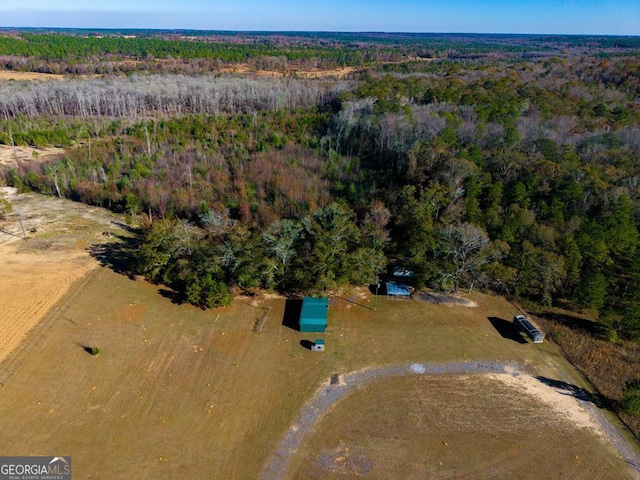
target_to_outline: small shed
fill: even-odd
[[[312,351],[323,352],[325,351],[325,340],[323,339],[315,339],[315,341],[311,349]]]
[[[394,282],[386,282],[386,293],[388,298],[410,299],[410,291],[408,286],[400,283]]]
[[[328,298],[324,298],[304,297],[299,321],[300,332],[312,332],[323,333],[326,331],[327,323]]]

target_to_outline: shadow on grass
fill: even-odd
[[[607,408],[609,403],[606,397],[598,393],[592,393],[579,386],[562,381],[549,378],[544,376],[537,375],[533,377],[547,385],[559,391],[560,394],[572,396],[581,401],[589,402],[600,408]]]
[[[527,342],[520,333],[518,329],[514,326],[512,322],[501,318],[495,317],[488,317],[488,319],[492,325],[501,336],[506,339],[512,340],[518,343],[526,344]]]
[[[78,346],[83,349],[86,353],[90,355],[95,356],[99,354],[99,350],[97,347],[93,346],[85,345],[86,344],[77,343],[77,347]]]
[[[28,237],[24,234],[9,232],[9,231],[2,228],[0,228],[0,233],[15,237],[19,238],[23,240],[26,240]]]
[[[305,348],[311,351],[312,347],[315,343],[309,340],[306,340],[304,339],[300,341],[300,345],[304,348]]]
[[[167,288],[159,288],[158,292],[161,296],[170,300],[173,304],[180,305],[186,302],[184,296],[179,293],[174,291]]]
[[[386,295],[386,284],[385,282],[381,282],[377,284],[370,284],[368,288],[369,292],[374,295]]]
[[[301,299],[287,299],[285,305],[283,317],[282,325],[292,329],[298,331],[300,330],[299,321],[303,303]]]
[[[103,266],[111,269],[115,272],[127,276],[132,277],[135,269],[138,251],[140,243],[139,238],[126,235],[114,235],[111,241],[105,243],[93,245],[88,249],[89,253]]]

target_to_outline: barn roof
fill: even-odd
[[[327,318],[328,298],[304,297],[300,317],[300,331],[313,331],[324,332],[327,322]]]

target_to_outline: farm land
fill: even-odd
[[[389,478],[414,478],[421,475],[438,478],[638,478],[607,435],[612,434],[634,454],[608,413],[595,404],[588,387],[550,341],[536,346],[509,334],[505,326],[518,309],[498,296],[470,294],[474,307],[379,299],[373,312],[373,296],[366,290],[356,289],[331,297],[326,353],[314,353],[300,345],[302,340],[314,340],[314,334],[302,334],[284,325],[286,299],[264,293],[237,299],[232,306],[211,310],[176,304],[171,290],[120,274],[118,259],[131,237],[118,219],[66,201],[32,196],[14,198],[16,209],[41,203],[57,216],[40,223],[29,239],[3,244],[2,278],[15,267],[11,259],[30,255],[32,274],[16,277],[26,295],[42,288],[39,265],[67,259],[58,270],[59,300],[0,366],[0,445],[4,454],[44,455],[53,452],[72,455],[76,478]],[[313,423],[297,449],[290,451],[286,469],[274,475],[265,470],[290,428],[295,428],[304,405],[329,386],[327,381],[333,374],[344,380],[353,372],[401,364],[442,365],[453,361],[465,365],[491,362],[508,366],[508,372],[390,375],[357,384]],[[17,298],[11,311],[4,312],[4,318],[22,318]],[[76,261],[82,271],[71,278],[69,269]],[[100,354],[92,357],[84,347],[99,346]],[[37,212],[32,207],[27,225],[37,222]]]

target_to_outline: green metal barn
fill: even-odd
[[[328,298],[324,298],[304,297],[299,321],[300,332],[309,332],[324,333],[326,330],[327,322]]]

